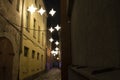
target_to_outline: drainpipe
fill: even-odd
[[[20,38],[20,42],[19,55],[19,59],[18,72],[18,80],[20,80],[20,56],[22,52],[22,48],[23,44],[22,41],[23,43],[23,18],[24,6],[24,0],[22,0],[22,5],[21,18],[21,25]]]

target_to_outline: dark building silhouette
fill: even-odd
[[[67,1],[61,0],[61,24],[62,28],[61,32],[62,52],[62,80],[111,80],[115,79],[118,80],[120,71],[119,69],[120,67],[120,53],[119,48],[120,43],[119,38],[119,28],[120,24],[119,19],[120,19],[119,0],[71,0],[65,0]],[[68,75],[69,73],[69,77]]]

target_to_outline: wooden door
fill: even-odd
[[[13,62],[14,52],[13,51],[13,47],[11,43],[7,38],[3,37],[1,37],[0,40],[0,80],[12,80],[12,74]]]

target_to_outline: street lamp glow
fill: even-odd
[[[59,45],[59,42],[57,41],[54,43],[57,45]]]
[[[50,38],[49,41],[52,42],[54,41],[53,38]]]
[[[51,33],[55,30],[51,27],[49,30]]]
[[[53,8],[52,8],[49,13],[52,17],[56,12],[57,11],[53,10]]]
[[[57,24],[58,25],[54,28],[58,31],[62,28]]]
[[[38,11],[42,16],[46,11],[41,7],[39,11]]]
[[[37,8],[34,7],[33,4],[30,6],[29,7],[27,10],[30,12],[31,12],[31,14],[35,12]]]

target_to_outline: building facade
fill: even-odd
[[[62,4],[61,5],[61,23],[63,28],[62,29],[61,38],[62,36],[62,60],[63,64],[62,69],[62,80],[110,80],[119,79],[120,77],[116,74],[120,73],[120,69],[119,71],[120,65],[120,60],[119,41],[119,29],[120,31],[119,25],[120,25],[119,21],[120,15],[119,17],[120,12],[119,7],[120,7],[119,2],[118,0],[90,0],[66,0],[64,4],[64,0],[61,0]],[[68,70],[71,70],[67,72],[67,70],[66,71],[66,73],[63,73],[65,69],[70,69]],[[69,44],[67,41],[70,37],[71,41]],[[70,45],[71,43],[71,51],[67,45]],[[68,75],[67,77],[63,75]],[[66,35],[63,34],[66,32]],[[68,58],[68,59],[66,58],[67,56]],[[70,23],[67,22],[69,21]],[[67,30],[69,29],[70,31]],[[68,1],[68,5],[67,3]],[[71,54],[71,58],[70,56]],[[71,59],[71,63],[70,61]]]
[[[1,0],[0,3],[0,80],[17,80],[18,76],[19,66],[19,57],[20,45],[19,47],[20,43],[20,34],[21,26],[20,28],[21,24],[21,14],[20,16],[21,12],[19,11],[20,9],[19,3],[18,1],[20,0]]]
[[[45,9],[44,4],[42,1],[43,0],[1,0],[0,3],[0,80],[22,80],[29,77],[34,75],[40,72],[45,70],[46,56],[46,23],[47,15],[45,14],[41,16],[37,11],[39,9],[42,7]],[[31,14],[27,9],[33,4],[37,9],[35,13]]]
[[[45,14],[42,15],[37,12],[37,10],[41,8],[41,6],[44,10],[45,9],[44,5],[42,1],[43,0],[24,0],[23,5],[23,20],[22,24],[23,22],[22,28],[23,26],[22,31],[23,29],[22,34],[22,48],[21,52],[22,51],[20,55],[20,71],[19,75],[20,80],[26,79],[32,76],[45,70],[46,64],[46,55],[47,51],[46,42],[46,23],[47,15]],[[31,5],[32,5],[38,9],[33,13],[29,12],[28,9]]]

